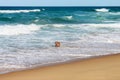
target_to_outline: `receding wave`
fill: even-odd
[[[0,28],[0,35],[9,35],[7,36],[11,35],[15,35],[26,34],[30,34],[34,32],[35,31],[36,31],[40,29],[40,26],[34,24],[26,25],[18,24],[20,25],[1,25]]]
[[[36,12],[40,12],[42,10],[38,9],[35,9],[31,10],[0,10],[0,13],[23,13]]]
[[[100,12],[109,12],[109,9],[103,8],[99,9],[95,9],[95,11]]]

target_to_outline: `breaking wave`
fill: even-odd
[[[0,35],[9,35],[7,36],[11,35],[15,35],[26,34],[30,34],[34,32],[35,31],[39,30],[40,28],[41,27],[34,24],[26,25],[18,24],[20,25],[1,25],[0,28]]]
[[[41,30],[39,29],[43,26],[45,27],[46,26],[50,26],[49,24],[44,25],[39,25],[33,24],[27,25],[19,24],[17,25],[0,25],[0,35],[9,35],[7,36],[12,35],[17,35],[26,34],[30,34],[38,30]],[[103,27],[116,28],[120,28],[120,23],[117,23],[113,24],[76,24],[78,25],[74,24],[52,24],[51,26],[56,27],[59,27],[57,28],[62,27],[68,27],[68,26],[72,28],[85,27]]]
[[[63,18],[67,20],[72,20],[73,16],[64,16]]]
[[[36,12],[40,12],[42,10],[38,9],[35,9],[31,10],[0,10],[0,13],[23,13]]]
[[[103,8],[99,9],[95,9],[95,11],[100,12],[109,12],[109,9]]]

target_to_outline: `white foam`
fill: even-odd
[[[120,15],[120,12],[111,12],[108,14],[115,15]]]
[[[118,23],[119,21],[110,20],[106,21],[108,20],[102,22],[113,23]]]
[[[18,24],[20,25],[6,25],[2,26],[4,25],[0,26],[0,35],[16,35],[25,34],[29,34],[35,31],[40,29],[40,26],[34,24],[26,25]]]
[[[38,22],[39,20],[40,19],[36,19],[35,21],[34,19],[34,22]]]
[[[31,10],[0,10],[0,13],[23,13],[36,12],[40,12],[42,10],[38,9],[35,9]]]
[[[74,16],[66,16],[67,19],[71,20],[73,17]]]
[[[68,20],[72,20],[73,16],[64,16],[63,18]]]
[[[10,69],[13,68],[17,69],[22,68],[27,68],[23,65],[11,65],[5,64],[1,66],[0,67],[1,68],[6,68]]]
[[[54,27],[65,27],[65,25],[63,24],[53,24]]]
[[[85,26],[92,27],[103,27],[116,28],[120,28],[120,23],[114,23],[112,24],[81,24],[81,26]]]
[[[103,8],[99,9],[95,9],[95,11],[100,12],[109,12],[109,9]]]
[[[15,36],[14,39],[16,40],[11,40],[13,38],[11,37],[8,39],[7,38],[4,40],[10,40],[10,41],[7,42],[3,40],[0,44],[2,44],[0,50],[1,51],[0,58],[0,69],[1,69],[0,73],[7,72],[9,72],[21,69],[28,68],[36,66],[43,65],[50,63],[66,61],[71,59],[80,58],[85,58],[93,56],[105,55],[108,53],[115,53],[120,52],[120,40],[119,29],[116,29],[111,32],[110,33],[108,28],[108,32],[103,33],[101,32],[102,30],[99,32],[100,29],[96,27],[105,27],[120,28],[120,23],[117,23],[113,24],[69,24],[53,24],[37,25],[33,24],[27,25],[18,24],[20,25],[6,25],[0,26],[0,35],[15,35],[26,34],[30,34],[37,30],[39,30],[41,27],[44,28],[46,27],[50,30],[41,30],[42,34],[40,33],[41,36],[32,36],[31,35],[27,37],[27,36],[21,38],[17,38],[20,36]],[[52,47],[51,42],[53,45],[55,40],[56,41],[59,37],[62,43],[61,47],[59,48]],[[47,27],[53,28],[62,28],[60,32],[58,30],[54,31],[52,31]],[[72,30],[76,32],[69,32],[69,30]],[[69,39],[70,38],[74,39],[73,41]],[[115,32],[119,34],[115,34],[112,32]],[[11,43],[14,43],[12,47],[11,44]],[[56,36],[56,33],[60,34]],[[62,27],[67,27],[69,28],[64,28]],[[64,31],[64,29],[68,29],[66,30]],[[85,33],[82,31],[86,31]],[[48,46],[46,49],[46,45]],[[62,30],[63,32],[61,35]],[[65,34],[62,34],[64,33],[65,31]],[[81,31],[76,31],[79,30]],[[54,34],[55,32],[55,36]]]
[[[89,57],[93,55],[85,54],[64,54],[61,56],[65,56],[78,57]]]

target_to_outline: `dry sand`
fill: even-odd
[[[0,80],[120,80],[120,54],[116,54],[118,55],[113,55],[100,57],[88,59],[86,60],[70,62],[70,63],[59,64],[51,66],[41,67],[43,68],[37,68],[29,70],[22,71],[9,73],[8,74],[4,74],[0,75]]]

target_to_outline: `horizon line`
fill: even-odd
[[[120,6],[0,6],[1,7],[120,7]]]

